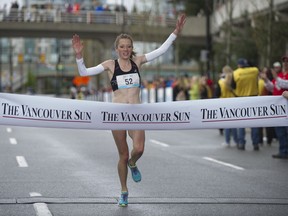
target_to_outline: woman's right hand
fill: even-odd
[[[84,47],[82,41],[81,43],[80,37],[76,34],[74,34],[72,40],[72,46],[75,53],[77,59],[83,58],[82,57],[82,52]]]

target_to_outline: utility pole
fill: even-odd
[[[10,92],[13,93],[13,61],[12,57],[14,56],[12,56],[13,48],[12,43],[12,39],[9,39],[9,65],[10,81]]]
[[[266,50],[267,54],[266,61],[266,66],[270,66],[271,62],[271,51],[272,35],[272,31],[274,16],[274,10],[273,12],[274,6],[274,0],[270,0],[269,3],[269,8],[268,23],[267,28],[268,26],[267,41],[267,45]]]
[[[0,37],[0,92],[2,92],[2,40]]]
[[[232,28],[233,16],[232,18],[233,12],[233,0],[229,0],[227,3],[226,7],[227,11],[226,12],[228,13],[228,17],[227,32],[226,49],[226,63],[227,65],[231,65],[231,53],[232,35]]]
[[[210,13],[211,8],[210,7],[209,0],[205,0],[206,6],[205,14],[206,16],[206,43],[207,57],[206,68],[206,72],[209,77],[210,73],[211,67],[212,53],[212,40],[210,28],[211,28],[210,21],[210,17],[211,11]]]

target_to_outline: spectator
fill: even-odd
[[[187,100],[189,95],[188,94],[188,88],[186,80],[186,77],[182,76],[178,79],[177,78],[176,84],[173,89],[173,99],[177,101],[186,100]]]
[[[273,71],[274,80],[270,81],[265,74],[262,74],[262,78],[265,80],[265,87],[275,95],[282,95],[282,93],[285,97],[287,93],[283,93],[288,90],[288,85],[286,86],[285,87],[285,82],[287,85],[288,79],[288,56],[283,56],[282,59],[283,68],[282,71]],[[288,130],[287,132],[288,127],[284,126],[280,126],[282,127],[275,127],[275,131],[279,142],[279,152],[276,154],[272,155],[273,158],[282,159],[288,159]]]
[[[199,85],[199,89],[200,99],[207,99],[212,98],[212,92],[211,88],[208,84],[208,77],[206,76],[202,76],[200,79]]]
[[[12,22],[13,21],[17,21],[18,19],[18,13],[19,5],[17,1],[16,1],[12,3],[11,8],[10,14]]]
[[[193,100],[200,99],[199,84],[199,77],[197,76],[192,76],[192,78],[190,80],[190,91],[189,89],[190,100]]]
[[[231,67],[227,65],[223,67],[222,71],[222,75],[219,80],[217,86],[215,90],[215,97],[220,98],[228,98],[235,97],[235,94],[232,88],[231,87],[232,75],[233,71]],[[235,128],[225,128],[224,131],[225,139],[225,143],[224,141],[223,146],[230,147],[230,142],[231,134],[232,134],[234,142],[238,147],[238,140],[237,129]]]
[[[256,96],[258,95],[258,75],[259,73],[258,68],[249,66],[247,60],[242,58],[237,61],[238,68],[233,72],[231,87],[234,89],[235,95],[239,97]],[[253,147],[255,151],[259,151],[259,129],[257,128],[251,128],[251,135]],[[239,128],[238,131],[238,149],[241,150],[245,150],[245,143],[246,145],[245,135],[246,133],[245,128]]]
[[[268,91],[265,87],[265,82],[263,78],[261,76],[262,73],[266,74],[267,77],[271,82],[273,78],[273,76],[270,68],[266,67],[265,66],[262,70],[258,80],[258,94],[259,96],[263,96],[272,95],[272,93]],[[265,129],[267,141],[268,146],[269,144],[270,146],[274,138],[276,138],[274,127],[266,127]],[[263,128],[259,128],[259,144],[263,145],[264,141],[264,139]],[[275,62],[277,63],[274,63],[274,69],[276,65],[277,68],[279,63],[280,67],[281,69],[281,65],[279,62]]]

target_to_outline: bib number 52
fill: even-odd
[[[125,84],[128,85],[132,85],[133,84],[132,79],[133,78],[129,78],[125,79]]]

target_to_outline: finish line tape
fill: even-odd
[[[137,129],[144,130],[163,130],[196,129],[229,128],[260,127],[288,126],[288,100],[281,96],[269,96],[245,97],[218,99],[208,99],[184,101],[143,104],[125,104],[102,102],[87,101],[36,96],[21,95],[4,93],[0,93],[0,100],[1,104],[0,113],[0,125],[7,125],[37,127],[87,129],[104,130],[133,130]]]

